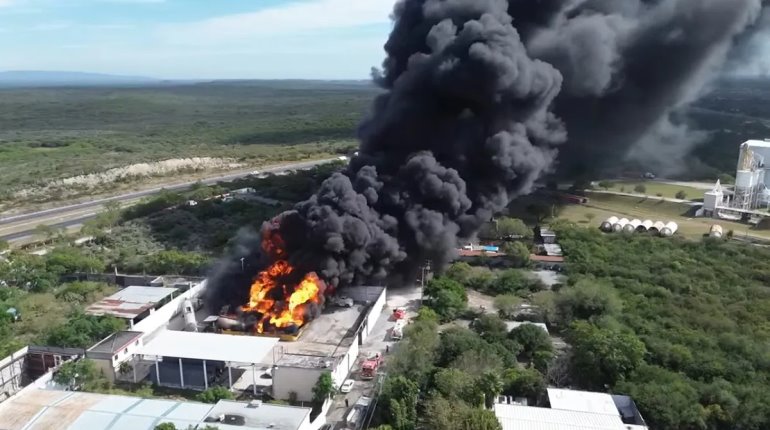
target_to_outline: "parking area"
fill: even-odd
[[[345,420],[349,412],[356,407],[356,403],[365,404],[367,399],[372,397],[376,380],[362,380],[359,376],[360,365],[364,359],[373,354],[379,353],[384,355],[384,364],[380,371],[387,370],[388,357],[396,345],[390,338],[390,332],[395,324],[392,313],[395,309],[402,308],[406,310],[408,318],[414,318],[420,306],[421,296],[421,289],[415,286],[388,290],[386,306],[366,341],[360,347],[359,357],[353,368],[349,377],[355,381],[350,393],[338,393],[335,397],[327,415],[327,421],[336,429],[347,429]]]

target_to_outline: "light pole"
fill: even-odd
[[[243,272],[245,271],[244,266],[244,260],[245,258],[244,257],[240,258],[240,259],[242,271]]]

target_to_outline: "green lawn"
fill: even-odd
[[[680,191],[685,192],[685,199],[690,200],[703,199],[704,190],[691,187],[681,186],[652,181],[638,181],[618,180],[616,181],[608,181],[612,186],[607,190],[610,191],[632,193],[654,197],[676,198],[676,194]],[[634,191],[636,187],[642,185],[647,190],[643,193],[638,193]]]

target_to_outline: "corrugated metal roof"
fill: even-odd
[[[86,309],[86,313],[93,315],[109,315],[121,318],[131,319],[154,307],[160,302],[178,291],[176,288],[154,287],[129,286],[112,295],[105,298],[98,302],[93,304]]]
[[[87,352],[108,353],[114,353],[119,351],[128,345],[134,342],[145,333],[134,331],[120,331],[113,334],[103,340],[89,349]]]
[[[495,413],[504,430],[552,430],[556,429],[567,430],[624,430],[625,426],[619,416],[606,415],[555,409],[505,404],[495,404]]]
[[[206,417],[216,417],[223,413],[241,415],[246,418],[245,426],[234,426],[212,423],[221,430],[233,429],[242,430],[264,430],[270,428],[277,430],[297,430],[311,411],[307,408],[264,404],[258,407],[251,407],[244,402],[222,401],[215,405],[190,402],[139,398],[78,392],[31,389],[0,404],[0,428],[12,430],[48,430],[52,429],[73,430],[153,430],[159,423],[170,422],[180,429],[203,424]]]
[[[550,403],[552,409],[558,409],[621,416],[611,395],[604,393],[552,388],[548,388],[547,391]]]

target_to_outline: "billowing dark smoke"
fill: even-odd
[[[420,263],[429,258],[438,267],[450,261],[459,238],[470,238],[486,220],[516,197],[531,191],[535,180],[555,170],[567,175],[596,171],[627,156],[632,149],[666,146],[666,151],[683,146],[671,136],[688,137],[686,125],[676,121],[677,110],[694,99],[723,64],[735,38],[755,20],[761,9],[761,0],[403,0],[395,6],[393,30],[385,46],[387,58],[374,80],[387,91],[375,100],[371,115],[359,127],[360,155],[354,158],[346,171],[329,177],[314,196],[264,227],[263,233],[275,228],[284,240],[290,262],[302,272],[316,271],[332,285],[358,284],[392,276],[411,277]],[[261,266],[258,240],[246,241],[211,280],[215,296],[224,301],[245,297],[246,280]],[[241,275],[241,256],[249,269]]]

